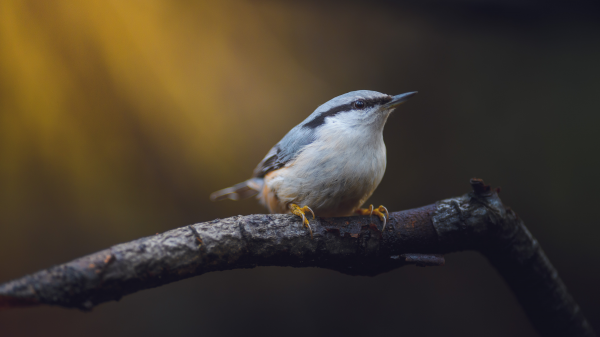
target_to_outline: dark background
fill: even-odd
[[[501,199],[520,215],[541,244],[596,331],[600,331],[598,188],[599,153],[600,27],[598,6],[585,1],[418,1],[394,2],[302,2],[232,1],[209,4],[192,1],[3,1],[0,5],[0,283],[122,242],[214,218],[266,212],[254,201],[210,203],[209,193],[247,179],[258,162],[283,135],[325,101],[351,90],[368,89],[394,94],[417,90],[420,94],[399,108],[389,119],[384,134],[388,151],[387,175],[369,202],[386,205],[391,211],[417,207],[469,191],[468,178],[477,177],[502,188]],[[213,273],[128,296],[117,302],[103,304],[90,313],[45,307],[0,312],[1,336],[255,336],[386,336],[536,336],[508,287],[480,254],[466,252],[447,256],[447,265],[439,268],[406,267],[375,277],[351,277],[327,270],[268,267]]]

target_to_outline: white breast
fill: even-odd
[[[343,216],[350,215],[368,199],[383,178],[386,165],[386,151],[381,132],[373,132],[372,127],[363,129],[351,128],[328,128],[320,131],[316,141],[305,147],[295,160],[287,165],[285,170],[271,179],[265,179],[265,183],[269,189],[276,193],[280,203],[285,204],[293,203],[302,207],[306,205],[312,208],[318,216]]]

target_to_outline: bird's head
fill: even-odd
[[[374,91],[364,90],[360,90],[347,93],[334,98],[320,106],[302,123],[302,127],[315,129],[329,126],[334,127],[334,126],[356,128],[360,126],[369,127],[382,130],[385,123],[390,113],[397,107],[418,92],[410,92],[394,96],[389,95]]]

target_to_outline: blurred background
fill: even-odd
[[[126,241],[194,223],[241,214],[265,213],[255,200],[210,203],[209,193],[247,179],[271,146],[322,103],[349,90],[368,89],[394,94],[417,90],[420,94],[398,109],[388,121],[384,134],[388,151],[387,175],[369,202],[396,211],[425,205],[470,191],[469,178],[478,177],[495,187],[502,187],[501,199],[518,213],[542,246],[596,331],[600,331],[600,263],[598,203],[600,92],[600,7],[584,1],[381,1],[377,2],[171,1],[5,1],[0,2],[0,283]],[[103,304],[90,313],[45,307],[0,312],[0,329],[2,336],[231,336],[366,336],[395,334],[413,336],[536,336],[508,287],[480,254],[465,252],[447,256],[447,266],[436,268],[405,267],[376,277],[351,277],[327,270],[268,267],[213,273],[128,296],[117,302]]]

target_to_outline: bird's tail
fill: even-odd
[[[223,189],[215,192],[210,195],[210,199],[213,201],[218,201],[227,199],[234,200],[238,200],[248,198],[256,195],[262,190],[263,184],[263,178],[253,178],[228,188]]]

